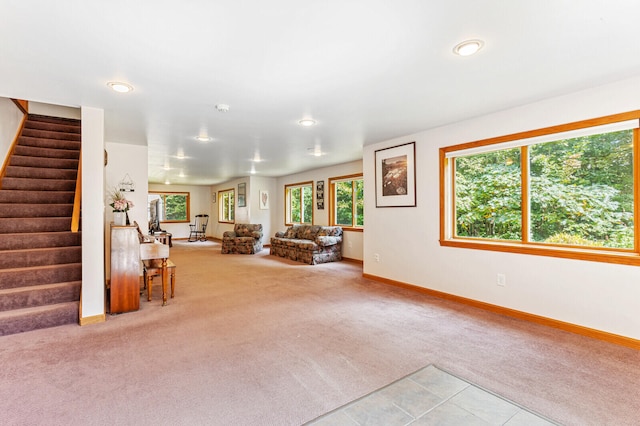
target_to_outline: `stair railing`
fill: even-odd
[[[28,103],[27,101],[12,99],[16,106],[23,112],[23,116],[22,120],[11,145],[4,160],[2,167],[0,170],[0,189],[2,186],[2,181],[6,173],[6,170],[9,165],[9,160],[16,147],[26,121],[28,116]]]
[[[80,223],[81,199],[81,184],[82,180],[81,179],[82,169],[81,150],[80,154],[77,172],[77,176],[76,180],[74,200],[71,224],[71,232],[78,232]]]

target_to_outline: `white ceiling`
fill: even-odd
[[[257,176],[279,176],[361,158],[363,146],[414,132],[640,74],[640,2],[636,0],[440,0],[333,0],[306,2],[298,0],[183,0],[118,0],[0,1],[0,96],[65,105],[104,108],[107,142],[149,145],[149,181],[182,184],[214,184],[255,171]],[[454,56],[453,45],[468,38],[484,39],[485,47],[473,57]],[[109,81],[125,81],[136,88],[129,94],[114,93],[105,85]],[[317,126],[305,129],[296,123],[307,116],[317,120]],[[214,141],[205,143],[193,139],[201,133],[211,136]],[[215,104],[230,104],[228,113],[216,112]],[[311,154],[316,148],[323,152],[319,158]],[[258,155],[262,162],[251,162]]]

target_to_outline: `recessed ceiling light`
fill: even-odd
[[[322,151],[320,147],[317,147],[313,148],[308,148],[309,154],[314,156],[319,157],[323,155]]]
[[[130,85],[126,83],[120,82],[108,82],[107,85],[113,90],[120,93],[127,93],[133,91],[133,87]]]
[[[201,142],[209,142],[213,140],[213,138],[206,136],[196,136],[195,139]]]
[[[215,106],[218,111],[221,112],[228,112],[230,108],[229,105],[225,104],[219,104]]]
[[[484,42],[482,40],[475,39],[471,40],[467,40],[462,42],[458,44],[453,48],[453,52],[458,55],[463,56],[469,56],[474,54],[480,50],[484,46]]]
[[[305,118],[299,121],[298,120],[298,124],[305,127],[314,126],[315,126],[316,122],[316,120],[312,120],[311,118]]]
[[[166,180],[165,183],[165,185],[170,185],[170,181],[168,180]]]

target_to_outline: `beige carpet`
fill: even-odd
[[[507,318],[364,279],[359,265],[343,262],[309,266],[270,256],[267,250],[258,255],[221,255],[218,243],[176,241],[170,255],[177,266],[176,298],[163,308],[159,291],[151,302],[142,299],[140,311],[108,317],[105,323],[82,327],[70,325],[0,338],[0,412],[3,425],[148,425],[299,425],[367,394],[431,363],[560,423],[571,425],[635,425],[640,411],[640,355],[638,351]]]

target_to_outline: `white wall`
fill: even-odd
[[[295,174],[284,176],[277,179],[277,187],[275,196],[271,195],[271,199],[275,202],[275,228],[273,232],[285,230],[284,189],[285,185],[301,182],[314,181],[314,224],[325,226],[329,224],[328,196],[327,194],[329,178],[349,175],[363,172],[363,162],[359,160],[353,162],[345,163],[333,166],[315,169]],[[366,203],[364,215],[365,221],[365,232],[357,232],[345,231],[343,238],[343,256],[350,259],[363,260],[363,234],[368,232],[371,223],[369,220],[369,211]],[[323,180],[325,187],[325,198],[324,209],[318,210],[315,201],[315,186],[318,180]]]
[[[29,101],[29,113],[34,114],[52,116],[66,118],[77,119],[81,119],[81,109],[79,108],[48,104],[39,102]]]
[[[277,189],[275,178],[265,177],[251,176],[249,181],[248,198],[247,202],[250,208],[250,223],[259,223],[263,225],[263,244],[270,244],[270,237],[274,236],[276,227],[275,215],[273,214],[275,206],[274,199]],[[268,209],[260,209],[259,199],[260,195],[260,191],[267,191],[268,197]]]
[[[639,109],[640,105],[640,77],[480,117],[365,147],[364,152],[366,231],[364,238],[364,269],[365,273],[485,302],[636,339],[640,337],[640,267],[527,255],[443,247],[439,246],[439,167],[438,148],[445,146]],[[375,208],[374,150],[412,141],[416,141],[417,208]],[[496,286],[497,273],[506,274],[507,286]],[[381,257],[379,263],[373,259],[376,253]]]
[[[252,220],[251,213],[252,204],[251,199],[250,180],[249,176],[236,179],[210,187],[210,192],[209,199],[212,200],[212,195],[215,191],[217,196],[220,190],[235,189],[235,223],[261,223]],[[235,224],[223,223],[218,223],[219,213],[219,203],[217,199],[215,204],[211,200],[210,212],[211,236],[218,239],[222,239],[224,231],[233,231]],[[237,207],[238,191],[238,184],[246,183],[246,207]]]
[[[135,206],[127,212],[131,222],[137,221],[143,234],[148,230],[147,209],[148,179],[147,146],[107,142],[105,148],[108,155],[108,163],[106,167],[105,189],[106,193],[104,201],[106,212],[106,221],[105,230],[109,232],[109,225],[113,220],[113,211],[110,205],[111,201],[109,197],[111,190],[118,188],[121,181],[130,179],[135,185],[134,192],[122,192],[126,199],[132,201]]]
[[[95,108],[83,107],[81,112],[82,124],[82,150],[81,154],[82,168],[82,205],[81,209],[82,219],[82,304],[81,308],[82,318],[99,316],[105,313],[104,225],[104,169],[103,165],[104,151],[104,110]]]
[[[0,98],[0,160],[0,168],[5,160],[14,139],[20,127],[23,116],[23,114],[10,98]]]
[[[161,223],[161,228],[166,231],[171,233],[173,239],[185,239],[189,237],[190,229],[189,224],[194,222],[195,215],[200,214],[209,214],[210,216],[206,232],[207,237],[211,235],[211,230],[212,220],[210,211],[211,199],[209,186],[191,185],[173,185],[157,184],[149,183],[149,191],[164,192],[188,192],[190,200],[190,214],[189,223],[165,223]],[[145,198],[144,224],[147,224],[147,204],[148,200]]]

